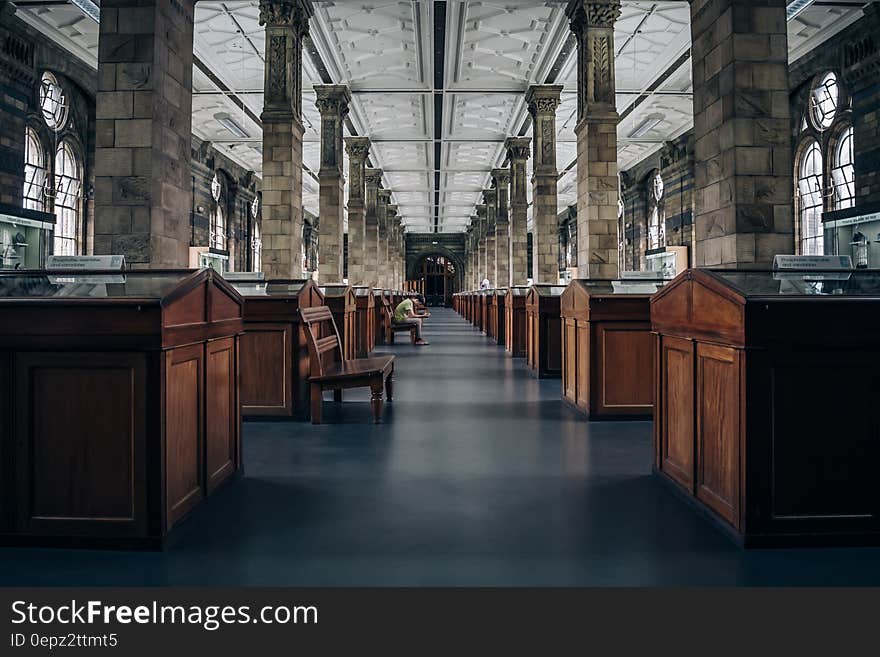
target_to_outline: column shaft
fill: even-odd
[[[528,265],[527,214],[528,210],[527,189],[527,163],[530,153],[530,139],[515,137],[506,139],[505,145],[507,150],[510,169],[510,259],[511,285],[526,285],[529,277]]]
[[[381,287],[379,281],[378,244],[379,240],[378,227],[378,195],[382,172],[378,169],[366,169],[364,174],[365,184],[365,216],[364,239],[364,276],[365,284],[375,287]]]
[[[193,46],[193,3],[168,0],[108,0],[102,4],[99,36],[96,117],[98,133],[113,135],[112,142],[100,140],[95,151],[95,227],[94,250],[95,254],[123,254],[134,267],[187,267],[191,234],[189,209],[192,205],[192,184],[190,174]]]
[[[344,189],[343,160],[343,136],[344,120],[348,112],[350,94],[346,85],[315,85],[316,103],[321,116],[321,166],[319,172],[319,280],[326,283],[339,282],[343,280]]]
[[[349,156],[349,174],[348,227],[348,279],[351,285],[367,285],[365,265],[365,253],[366,249],[365,240],[366,233],[365,226],[365,161],[369,153],[370,141],[368,137],[347,137],[345,141],[346,151]]]
[[[310,3],[263,0],[260,4],[260,24],[266,26],[266,58],[264,78],[264,108],[261,115],[263,142],[261,239],[262,243],[262,268],[267,278],[300,278],[303,274],[302,143],[304,129],[301,122],[301,100],[302,40],[308,32],[308,23],[311,12]]]
[[[694,0],[690,5],[691,13],[695,155],[695,265],[704,266],[768,265],[776,253],[791,253],[794,241],[792,196],[793,182],[789,96],[786,0]]]

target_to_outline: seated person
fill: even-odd
[[[405,299],[395,308],[392,319],[395,325],[411,325],[416,326],[416,346],[422,346],[430,344],[422,338],[421,332],[422,326],[422,319],[430,317],[430,313],[421,312],[417,313],[412,299]]]

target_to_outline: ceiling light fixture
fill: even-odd
[[[239,138],[249,138],[249,136],[242,127],[237,124],[227,113],[218,113],[213,116],[222,126],[236,137]]]
[[[629,138],[638,138],[643,136],[658,126],[662,121],[664,117],[658,114],[653,114],[648,116],[634,129],[628,135]]]

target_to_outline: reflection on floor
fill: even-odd
[[[325,424],[246,423],[244,429],[245,478],[213,498],[176,532],[174,544],[162,553],[0,549],[0,585],[305,585],[309,586],[458,585],[693,585],[880,584],[880,549],[740,551],[651,477],[651,423],[585,423],[560,403],[559,382],[530,379],[522,360],[513,360],[451,311],[439,309],[427,326],[428,348],[400,344],[386,350],[398,354],[395,399],[380,427],[369,424],[368,396],[350,392],[341,406],[326,403]]]

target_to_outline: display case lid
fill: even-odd
[[[352,289],[356,297],[370,296],[373,292],[372,288],[368,286],[353,286]]]
[[[526,296],[531,288],[528,286],[513,286],[508,289],[510,294],[514,296]]]
[[[573,279],[567,289],[572,293],[582,292],[590,296],[607,295],[650,295],[655,293],[670,280],[658,277],[652,279],[648,278],[628,279]]]
[[[542,297],[561,296],[568,286],[555,284],[533,284],[530,289],[537,295]]]
[[[190,284],[196,284],[204,278],[208,278],[228,289],[234,289],[210,269],[198,270],[148,270],[113,273],[108,272],[27,270],[0,271],[0,300],[49,299],[63,300],[134,299],[144,302],[151,301],[158,303],[172,296],[175,291]]]
[[[326,299],[340,298],[347,297],[353,299],[354,293],[351,287],[346,284],[330,284],[326,285],[323,285],[319,288]]]
[[[859,269],[853,270],[756,270],[734,269],[705,269],[700,270],[747,300],[754,298],[787,297],[869,297],[880,298],[880,270]]]

